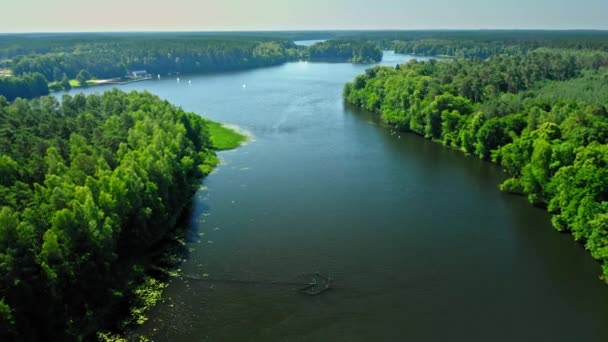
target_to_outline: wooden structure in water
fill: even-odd
[[[323,276],[319,273],[311,274],[312,278],[311,282],[306,285],[298,290],[299,293],[312,296],[318,295],[322,293],[331,289],[331,278]]]

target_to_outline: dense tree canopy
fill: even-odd
[[[43,54],[30,54],[11,57],[10,67],[16,76],[35,71],[41,73],[50,81],[61,81],[64,73],[73,80],[83,70],[100,79],[124,76],[128,70],[145,70],[153,74],[182,73],[191,73],[249,68],[282,63],[290,59],[290,56],[297,55],[298,51],[294,44],[282,41],[216,40],[202,39],[152,39],[146,40],[97,42],[85,43],[68,52],[54,52]]]
[[[85,337],[95,332],[115,310],[118,303],[129,296],[129,283],[142,276],[141,269],[131,260],[167,235],[198,186],[200,177],[209,173],[216,160],[210,144],[206,121],[195,114],[187,113],[148,93],[125,93],[113,90],[100,95],[65,96],[60,103],[51,96],[29,101],[19,99],[10,104],[0,96],[0,275],[0,340],[71,340]]]
[[[521,55],[512,56],[496,55],[485,60],[467,59],[421,62],[413,61],[397,67],[374,67],[345,86],[344,96],[347,101],[379,114],[385,122],[502,165],[511,177],[501,185],[502,190],[525,194],[534,205],[546,206],[553,215],[553,224],[560,231],[571,231],[575,239],[584,243],[593,256],[603,263],[603,278],[608,281],[608,89],[608,69],[601,67],[608,65],[608,54],[595,51],[585,51],[540,49]]]
[[[608,51],[608,33],[604,31],[585,31],[581,30],[559,31],[533,30],[454,30],[446,31],[433,30],[429,31],[401,31],[341,32],[327,33],[332,37],[340,37],[344,39],[373,42],[385,49],[393,49],[397,52],[411,54],[429,56],[441,56],[486,58],[496,54],[521,55],[542,47],[576,50]]]
[[[31,74],[27,74],[20,77],[14,77],[10,76],[6,77],[0,77],[0,96],[3,96],[10,101],[14,100],[18,97],[25,98],[33,98],[49,94],[48,82],[42,74],[38,73]]]
[[[368,63],[379,62],[382,58],[382,51],[375,44],[364,42],[337,40],[329,40],[324,42],[315,44],[310,47],[307,52],[310,59],[314,61],[348,61],[354,63]]]

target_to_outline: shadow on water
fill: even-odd
[[[382,128],[378,133],[381,137],[385,145],[396,153],[411,158],[415,158],[416,162],[422,163],[427,170],[440,170],[445,167],[457,172],[461,172],[463,176],[469,177],[476,184],[481,184],[480,189],[489,186],[495,186],[498,192],[498,185],[508,177],[498,165],[482,160],[475,156],[466,154],[461,151],[453,149],[427,139],[414,133],[399,130],[382,122],[379,115],[344,102],[345,114],[368,124],[374,125]]]

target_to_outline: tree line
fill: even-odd
[[[329,41],[316,44],[310,47],[301,47],[287,41],[257,41],[241,40],[227,41],[182,39],[180,40],[147,40],[130,42],[95,44],[85,49],[69,53],[64,52],[44,54],[36,54],[13,57],[9,65],[14,74],[18,76],[36,72],[41,74],[49,81],[62,81],[66,75],[70,79],[74,79],[80,73],[85,71],[95,78],[104,79],[124,76],[128,70],[145,70],[152,74],[161,74],[200,73],[205,72],[242,69],[274,65],[301,59],[317,60],[326,59],[342,62],[367,63],[381,61],[382,51],[373,44],[366,42],[344,41]]]
[[[126,302],[131,298],[134,284],[142,282],[145,273],[139,263],[142,254],[165,237],[175,225],[180,214],[188,204],[202,177],[208,174],[216,163],[206,121],[193,113],[188,113],[148,93],[124,92],[112,90],[100,95],[64,96],[60,102],[51,96],[32,100],[17,99],[11,103],[0,96],[0,275],[0,340],[79,340],[88,338],[120,313]]]
[[[297,53],[297,47],[290,42],[272,41],[267,42],[240,40],[234,41],[183,39],[179,40],[141,40],[110,43],[92,43],[72,52],[64,52],[16,56],[11,59],[10,68],[16,76],[38,71],[50,81],[60,81],[64,75],[73,80],[80,71],[85,70],[97,78],[104,79],[124,76],[128,70],[145,70],[152,74],[185,73],[196,73],[212,71],[242,69],[284,63]]]
[[[502,190],[526,195],[532,204],[547,208],[552,215],[552,223],[557,230],[571,232],[575,240],[582,242],[594,258],[601,262],[604,280],[608,281],[608,89],[608,54],[591,51],[541,49],[517,56],[496,55],[484,60],[472,58],[445,61],[411,62],[395,67],[373,67],[344,87],[344,97],[348,102],[379,114],[384,121],[405,131],[410,131],[464,152],[500,164],[511,177],[500,186]]]
[[[496,54],[524,54],[539,48],[578,50],[608,51],[608,32],[604,31],[564,30],[560,31],[532,30],[464,30],[442,31],[433,30],[429,31],[419,30],[421,31],[382,31],[360,32],[341,32],[336,35],[342,39],[347,39],[372,42],[384,49],[392,49],[400,53],[430,56],[474,57],[483,59]]]
[[[49,94],[48,81],[41,73],[32,73],[30,74],[26,74],[20,77],[6,76],[0,76],[0,95],[11,101],[18,97],[25,98],[33,98]]]
[[[346,61],[353,63],[373,63],[381,61],[382,57],[382,52],[377,45],[369,42],[362,42],[350,40],[330,40],[315,44],[309,47],[306,52],[309,59],[313,61],[337,61],[341,62]]]

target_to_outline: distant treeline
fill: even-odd
[[[363,42],[348,40],[331,40],[320,43],[314,44],[307,49],[307,54],[310,60],[315,61],[348,61],[352,63],[370,63],[379,62],[382,58],[382,52],[377,45],[369,42]]]
[[[206,121],[196,114],[188,113],[148,93],[128,93],[112,90],[100,95],[64,96],[61,102],[53,97],[44,97],[30,101],[19,99],[10,104],[0,96],[0,341],[65,341],[92,340],[96,332],[123,315],[137,285],[141,283],[146,274],[141,264],[150,248],[165,238],[174,227],[181,212],[188,204],[202,177],[209,173],[216,162]]]
[[[34,73],[32,74],[25,74],[20,77],[6,76],[0,76],[0,95],[11,101],[18,97],[25,98],[33,98],[49,94],[48,81],[41,73]]]
[[[188,41],[199,45],[205,42],[219,41],[235,43],[247,42],[289,41],[319,39],[358,41],[368,41],[377,44],[382,48],[392,48],[395,42],[407,42],[407,44],[443,45],[447,42],[452,45],[456,42],[464,47],[479,47],[483,45],[516,46],[528,50],[540,47],[578,49],[587,49],[608,51],[608,31],[580,30],[453,30],[446,31],[428,30],[404,31],[400,30],[386,31],[274,31],[254,32],[204,32],[106,33],[64,33],[10,34],[0,35],[0,67],[4,65],[2,61],[18,56],[55,53],[72,53],[89,50],[99,45],[139,45],[154,42]]]
[[[476,57],[482,59],[497,54],[522,54],[541,47],[560,49],[608,51],[608,31],[575,30],[569,31],[519,30],[488,30],[468,31],[383,31],[351,33],[348,39],[374,42],[384,49],[394,49],[398,52],[402,53],[432,56]],[[350,34],[345,31],[342,35]]]
[[[11,57],[10,68],[16,76],[38,71],[50,81],[60,81],[64,74],[72,80],[81,70],[85,70],[95,77],[101,79],[125,76],[128,70],[145,70],[152,74],[183,73],[198,73],[202,72],[240,69],[279,64],[295,58],[299,55],[298,48],[293,44],[286,41],[269,41],[186,39],[175,40],[169,39],[160,39],[156,40],[142,40],[111,42],[96,42],[80,45],[72,52],[58,52]]]
[[[552,223],[559,231],[570,231],[576,240],[584,243],[591,255],[602,263],[603,279],[608,282],[608,71],[608,53],[589,50],[539,49],[529,53],[514,56],[496,55],[484,60],[473,58],[423,62],[414,61],[395,67],[374,67],[345,86],[344,97],[348,102],[379,114],[384,121],[405,131],[410,131],[443,144],[500,164],[511,177],[500,186],[503,190],[527,195],[531,203],[546,207],[553,215]]]
[[[334,60],[342,62],[367,63],[380,61],[383,53],[376,45],[367,42],[334,40],[316,44],[310,47],[301,47],[287,41],[264,41],[234,40],[226,41],[181,39],[183,40],[137,40],[130,42],[95,44],[84,46],[73,52],[66,52],[18,56],[11,58],[10,69],[18,76],[33,72],[41,73],[50,81],[61,81],[64,75],[73,80],[82,70],[86,71],[94,77],[100,79],[124,76],[128,70],[145,70],[152,74],[162,74],[197,73],[215,71],[243,69],[280,64],[289,61],[301,59],[319,60],[323,59]]]
[[[514,42],[492,41],[478,41],[468,40],[458,41],[435,39],[423,39],[425,40],[405,41],[396,41],[392,43],[392,48],[398,53],[426,56],[444,56],[462,58],[477,58],[484,59],[494,55],[502,54],[511,55],[522,55],[539,48],[546,48],[595,51],[602,52],[608,51],[608,44],[605,46],[601,44],[590,44],[590,46],[595,46],[597,49],[587,49],[586,45],[580,44],[570,41],[560,41],[548,44],[544,44],[538,41],[524,41]],[[573,44],[577,47],[575,49],[571,48]]]
[[[435,30],[431,31],[331,31],[325,33],[326,38],[370,42],[383,49],[392,49],[399,53],[429,56],[474,57],[482,59],[498,54],[520,55],[539,48],[567,49],[572,50],[583,50],[608,51],[608,31],[579,30],[565,31],[527,30],[462,30],[440,31]]]

